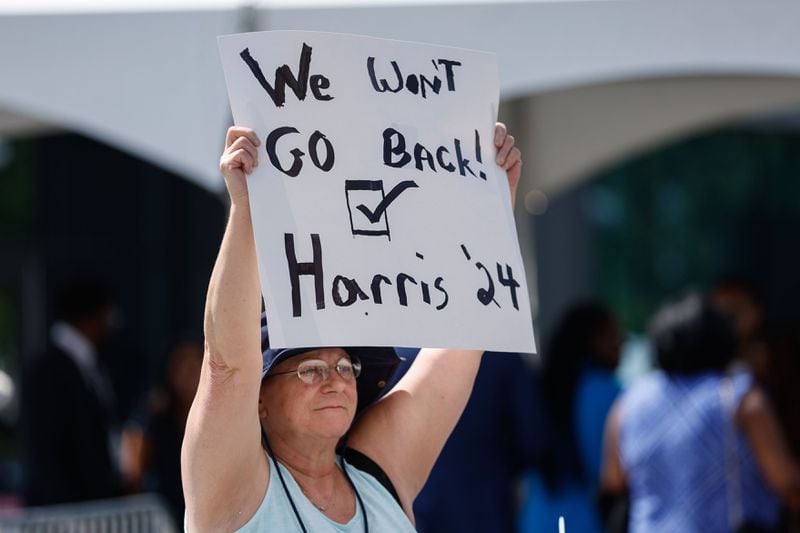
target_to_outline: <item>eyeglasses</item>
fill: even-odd
[[[318,359],[310,359],[301,362],[296,369],[283,372],[270,373],[267,377],[282,375],[295,374],[304,383],[308,385],[315,385],[326,381],[329,377],[332,367],[345,381],[354,380],[361,374],[361,363],[356,359],[351,360],[343,356],[340,360],[333,365],[329,365],[325,361]]]

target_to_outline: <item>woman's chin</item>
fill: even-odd
[[[331,437],[342,437],[349,429],[353,419],[352,413],[341,407],[336,408],[326,408],[315,411],[315,427],[322,433]]]

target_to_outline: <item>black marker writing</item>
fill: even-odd
[[[406,289],[405,284],[408,281],[416,285],[418,284],[415,279],[407,274],[401,273],[397,275],[397,286],[398,296],[399,302],[401,306],[407,306],[408,304]]]
[[[482,163],[482,156],[481,151],[480,136],[478,130],[474,130],[475,136],[475,158],[478,163]],[[487,175],[481,170],[478,175],[485,180]]]
[[[377,304],[381,304],[383,303],[381,291],[381,282],[390,285],[392,284],[388,277],[380,274],[376,274],[373,278],[370,286],[374,302]]]
[[[375,223],[379,221],[390,204],[404,191],[410,188],[418,188],[418,185],[413,180],[407,180],[399,183],[387,194],[377,206],[371,209],[363,204],[358,205],[356,208],[364,214],[368,218],[370,222]]]
[[[334,279],[332,290],[332,296],[335,304],[340,307],[344,307],[349,306],[355,303],[356,299],[365,300],[369,298],[363,291],[355,280],[338,275]],[[347,299],[342,299],[341,294],[341,290],[343,287],[347,293]]]
[[[330,294],[334,304],[338,307],[349,307],[360,301],[367,301],[371,299],[373,304],[380,305],[395,302],[401,306],[408,307],[413,297],[427,305],[435,305],[435,310],[442,310],[448,305],[449,295],[444,285],[444,278],[439,276],[434,279],[433,285],[435,292],[430,290],[430,283],[399,271],[393,279],[381,273],[374,274],[369,281],[369,294],[363,290],[362,285],[356,278],[341,274],[335,275],[330,285]],[[300,276],[312,276],[314,283],[314,293],[318,311],[326,308],[326,296],[324,288],[327,284],[324,277],[323,262],[323,249],[319,234],[310,234],[312,253],[312,261],[303,263],[298,262],[295,251],[295,240],[293,234],[285,234],[285,247],[292,297],[292,309],[294,318],[303,316]],[[393,286],[395,290],[396,300],[386,301],[381,289]],[[410,290],[414,286],[418,287],[419,294],[414,296],[415,291]],[[431,292],[438,296],[438,300],[435,304]]]
[[[277,142],[286,135],[299,133],[295,127],[283,126],[275,129],[269,133],[266,139],[265,147],[270,161],[275,168],[290,177],[296,177],[302,169],[304,152],[298,148],[294,148],[288,152],[293,156],[292,166],[288,169],[284,168],[277,154]],[[335,161],[335,155],[333,146],[326,136],[317,130],[309,137],[308,146],[309,154],[313,164],[322,171],[327,172],[332,169]],[[324,147],[325,159],[321,163],[319,153],[321,149],[320,142]]]
[[[476,262],[475,267],[484,272],[486,276],[487,287],[478,289],[477,294],[477,298],[484,306],[493,303],[499,308],[500,306],[494,297],[495,292],[494,285],[491,275],[487,268],[480,262]]]
[[[305,100],[309,83],[309,78],[312,49],[309,45],[303,43],[300,57],[297,78],[293,73],[288,65],[284,64],[275,70],[274,88],[265,77],[258,62],[252,57],[248,48],[241,51],[240,56],[256,79],[277,107],[283,107],[285,100],[285,88],[288,84],[299,101]],[[316,100],[327,101],[332,100],[333,96],[321,92],[330,87],[330,80],[323,75],[317,74],[310,77],[311,90]]]
[[[513,306],[517,310],[519,310],[517,295],[517,290],[520,286],[519,282],[516,281],[513,276],[513,272],[511,268],[508,264],[505,265],[506,271],[504,276],[500,262],[496,264],[497,268],[498,279],[501,284],[509,288]]]
[[[434,282],[434,287],[440,291],[444,296],[444,300],[441,304],[436,307],[437,310],[440,310],[446,307],[449,301],[449,297],[447,291],[443,288],[442,283],[444,281],[442,277],[437,277]]]
[[[452,92],[456,90],[455,84],[454,67],[461,66],[461,62],[445,59],[431,60],[433,66],[437,73],[432,76],[414,73],[404,76],[396,60],[389,61],[394,79],[390,81],[385,78],[378,79],[375,69],[375,57],[367,57],[367,70],[373,89],[377,92],[399,93],[404,87],[413,94],[419,94],[426,99],[429,91],[438,95],[442,87],[442,81],[438,74],[440,73],[440,66],[444,66],[444,73],[447,84],[447,91]]]
[[[462,142],[457,138],[453,139],[453,147],[455,154],[455,159],[451,154],[449,146],[439,146],[432,150],[419,143],[414,143],[413,156],[408,150],[405,137],[402,133],[391,127],[383,130],[383,161],[385,165],[395,168],[403,168],[413,160],[417,170],[422,171],[428,169],[436,173],[438,168],[451,173],[457,172],[462,176],[470,175],[486,180],[486,174],[481,170],[476,174],[471,165],[471,160],[466,158],[462,149]],[[480,150],[480,138],[476,129],[475,134],[475,150],[477,163],[481,163]]]
[[[313,276],[317,309],[325,309],[325,304],[323,278],[322,251],[319,234],[311,234],[312,250],[312,261],[303,263],[297,261],[293,234],[284,234],[285,250],[291,287],[293,316],[298,317],[302,315],[300,285],[300,276]]]
[[[490,271],[482,262],[476,260],[475,264],[476,268],[484,273],[486,280],[486,286],[479,288],[476,293],[477,300],[485,306],[494,303],[498,308],[501,307],[495,298],[495,283]],[[496,263],[497,271],[497,279],[501,286],[508,287],[513,307],[519,311],[517,291],[521,284],[514,278],[512,268],[507,263],[505,266],[505,274],[500,263]],[[465,257],[468,261],[472,261],[472,257],[464,244],[461,244],[461,249]]]

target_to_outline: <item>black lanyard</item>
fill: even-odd
[[[294,501],[289,491],[274,453],[273,452],[262,426],[262,437],[269,456],[272,460],[274,467],[278,474],[279,479],[282,485],[284,493],[288,500],[303,533],[308,533]],[[350,477],[345,465],[344,458],[340,456],[339,460],[339,464],[346,479],[353,490],[364,522],[364,532],[369,533],[368,520],[365,505],[354,483]]]

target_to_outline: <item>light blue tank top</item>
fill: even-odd
[[[736,429],[732,441],[732,416],[744,395],[752,386],[752,378],[745,374],[734,375],[731,383],[732,401],[724,401],[720,392],[724,386],[723,374],[711,373],[695,376],[669,377],[663,372],[655,372],[639,380],[624,396],[621,403],[619,448],[621,462],[628,479],[631,497],[630,528],[631,533],[651,532],[713,533],[731,531],[730,514],[732,504],[740,509],[745,519],[767,526],[774,526],[779,517],[779,503],[774,494],[766,487],[744,436]],[[729,485],[738,478],[739,502],[729,501]],[[737,476],[732,474],[730,464],[731,452],[734,447],[739,463]]]
[[[394,532],[415,532],[415,529],[401,507],[386,489],[372,476],[355,468],[345,461],[347,471],[365,506],[369,525],[369,531],[373,533]],[[302,531],[274,467],[275,463],[270,460],[270,479],[264,499],[254,515],[238,532],[243,533],[260,533],[274,531],[287,532]],[[330,519],[311,504],[287,469],[278,463],[289,491],[308,532],[331,532],[362,533],[364,529],[363,516],[357,502],[355,514],[347,524],[340,524]]]

